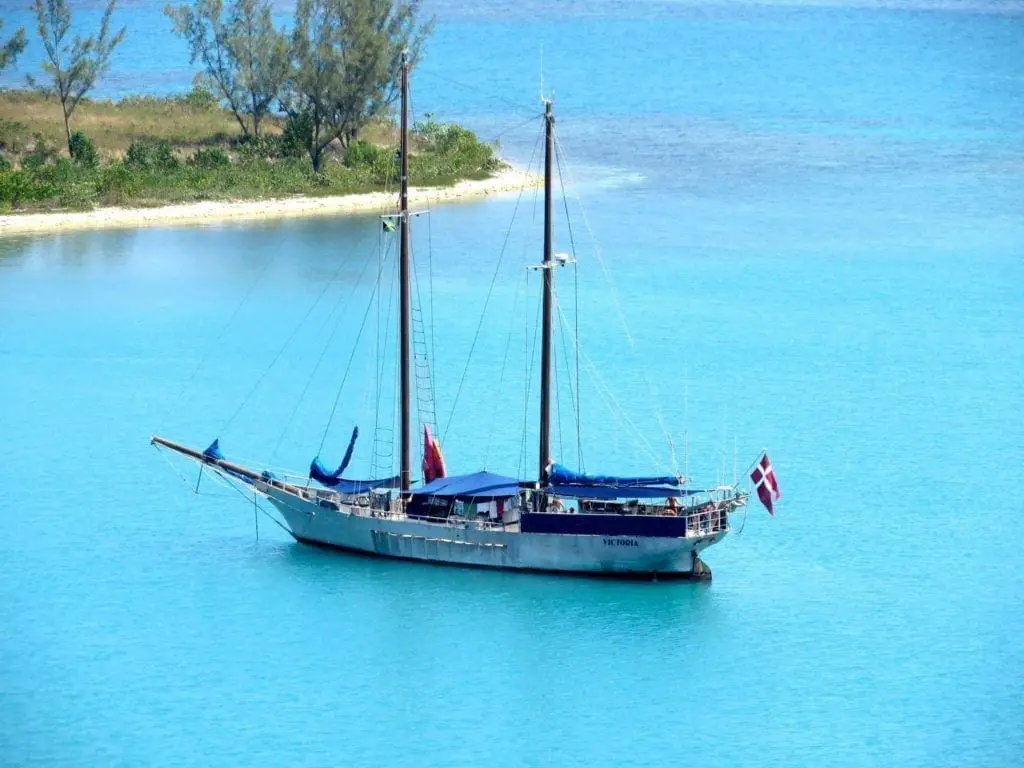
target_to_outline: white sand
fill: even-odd
[[[328,197],[303,197],[242,201],[212,201],[147,208],[106,208],[83,212],[66,212],[6,215],[0,217],[0,235],[55,232],[86,229],[119,228],[205,223],[229,220],[256,220],[303,216],[339,215],[395,210],[398,194],[370,193]],[[518,193],[521,189],[539,186],[543,178],[511,167],[488,179],[463,181],[449,187],[410,189],[410,209],[429,204],[474,200],[493,195]]]

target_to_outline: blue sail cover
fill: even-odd
[[[212,442],[208,448],[204,450],[202,455],[208,459],[217,460],[225,460],[219,445],[219,437]]]
[[[342,479],[339,472],[330,472],[315,458],[311,464],[309,477],[325,486],[346,494],[362,494],[374,489],[391,488],[397,488],[400,484],[400,476],[381,479],[363,480],[352,480]]]
[[[412,495],[414,499],[432,497],[463,501],[500,499],[514,496],[518,494],[520,486],[518,479],[483,471],[467,475],[438,478],[414,491]]]
[[[325,486],[334,489],[342,493],[355,495],[362,494],[374,489],[400,487],[400,476],[395,476],[390,478],[371,480],[346,480],[341,477],[351,460],[355,444],[359,434],[357,425],[353,430],[343,458],[337,469],[330,471],[322,465],[318,456],[311,462],[309,477]]]
[[[613,485],[550,484],[547,489],[548,494],[565,497],[598,500],[633,499],[662,499],[672,497],[689,496],[708,492],[700,489],[689,489],[659,485],[635,486]]]
[[[609,475],[586,475],[575,472],[559,464],[553,464],[548,479],[549,484],[569,490],[562,496],[577,496],[594,499],[616,499],[626,495],[636,499],[644,488],[650,488],[650,492],[645,494],[643,498],[652,499],[681,495],[678,488],[682,483],[680,478],[667,475],[656,477],[613,477]],[[584,496],[584,489],[600,496]]]

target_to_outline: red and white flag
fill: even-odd
[[[774,470],[767,454],[763,453],[750,475],[751,479],[754,484],[758,497],[770,514],[774,515],[773,504],[773,496],[776,501],[781,498],[781,491]]]

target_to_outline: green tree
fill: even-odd
[[[234,0],[225,15],[224,0],[195,0],[191,5],[167,6],[164,13],[172,20],[175,32],[189,44],[192,64],[199,60],[203,67],[203,82],[222,98],[237,120],[245,137],[258,138],[262,119],[269,113],[272,102],[278,97],[288,72],[287,37],[273,26],[270,0]]]
[[[37,18],[38,32],[47,54],[42,67],[53,85],[42,86],[29,76],[29,83],[45,93],[57,96],[62,107],[68,149],[71,153],[71,118],[80,101],[95,85],[98,79],[108,71],[110,56],[123,39],[126,31],[124,27],[114,35],[110,34],[110,22],[117,0],[108,0],[97,35],[84,38],[77,35],[70,40],[71,16],[66,0],[33,0],[33,10]]]
[[[0,72],[13,65],[19,55],[24,49],[26,45],[26,38],[24,29],[19,29],[10,39],[0,45]],[[2,31],[5,22],[0,17],[0,31]]]
[[[336,139],[346,148],[368,121],[385,113],[398,94],[399,63],[402,52],[408,50],[411,64],[418,62],[425,41],[433,28],[433,19],[419,23],[419,0],[298,0],[291,47],[292,72],[282,104],[291,116],[301,116],[308,129],[305,133],[306,148],[315,170],[320,170],[325,149]]]

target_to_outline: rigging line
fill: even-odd
[[[582,396],[579,366],[580,358],[579,341],[574,343],[575,361],[576,387],[577,393],[576,416],[577,446],[581,472],[585,472],[585,466],[582,451],[581,426]],[[580,337],[579,328],[579,273],[578,264],[574,264],[574,320],[575,326],[574,337],[577,341]]]
[[[603,393],[616,410],[621,411],[621,416],[624,421],[633,431],[648,452],[655,465],[662,465],[662,461],[658,456],[642,432],[636,426],[628,416],[608,387],[601,378],[596,366],[586,353],[581,351],[582,358],[588,367],[598,388],[599,393]],[[564,312],[558,307],[559,314],[565,322]]]
[[[291,537],[293,535],[291,531],[274,516],[256,501],[258,492],[253,485],[253,501],[255,506],[267,517],[276,524]],[[249,497],[237,484],[238,481],[233,481],[224,476],[223,472],[219,471],[215,468],[216,474],[221,475],[227,481],[227,485],[234,490],[248,502]]]
[[[372,461],[376,461],[381,415],[381,394],[383,390],[384,370],[386,365],[395,292],[394,287],[399,268],[398,259],[393,258],[394,266],[390,273],[387,308],[384,314],[384,331],[380,333],[380,290],[377,294],[377,322],[378,332],[377,345],[378,357],[374,366],[377,383],[377,393],[375,409],[374,453]],[[391,238],[391,248],[397,250],[396,238]],[[386,254],[381,264],[381,271],[378,282],[383,273],[384,264],[387,259]],[[392,430],[392,456],[393,454],[393,437],[395,433]]]
[[[582,462],[581,451],[579,447],[579,412],[577,402],[579,383],[577,374],[576,391],[574,392],[572,377],[570,367],[570,360],[566,346],[566,337],[568,333],[566,328],[562,327],[562,333],[560,333],[561,341],[563,349],[563,362],[566,368],[571,405],[574,411],[576,417],[577,435],[578,461],[582,468]],[[560,327],[562,326],[564,314],[560,313],[559,318]]]
[[[427,257],[428,285],[429,313],[429,329],[430,333],[429,340],[430,356],[433,363],[433,370],[438,370],[439,363],[436,354],[436,343],[434,299],[433,269],[432,254],[432,227],[429,203],[428,205],[427,226],[428,252]],[[437,408],[436,385],[436,374],[430,377],[431,394],[434,410],[434,431],[437,432],[436,415]]]
[[[526,358],[527,372],[526,381],[526,393],[524,401],[524,411],[523,428],[521,434],[521,441],[520,460],[518,472],[518,476],[522,478],[523,465],[525,461],[530,395],[532,387],[534,367],[537,356],[538,340],[540,335],[542,302],[538,300],[534,328],[533,342],[531,350],[529,339],[529,326],[528,321],[524,327],[527,347],[524,351]],[[529,296],[529,278],[530,270],[527,270],[527,297]],[[529,312],[529,302],[527,298],[526,305],[526,311]]]
[[[397,238],[391,237],[393,252],[392,266],[388,285],[386,310],[383,315],[384,319],[383,333],[381,331],[378,317],[378,359],[375,368],[379,366],[378,379],[377,409],[375,419],[378,426],[381,422],[380,411],[385,378],[385,370],[387,366],[389,343],[394,342],[396,352],[392,370],[391,381],[398,382],[398,339],[392,337],[390,330],[394,317],[395,285],[398,278],[400,266],[397,252],[399,247]],[[394,448],[394,437],[397,433],[395,422],[398,414],[398,396],[396,387],[392,399],[392,418],[388,427],[391,437],[389,445],[390,451],[387,455],[389,463],[385,473],[390,475],[395,455]],[[374,448],[376,452],[379,443],[383,445],[380,435],[376,430],[380,427],[375,426]],[[381,450],[379,457],[384,459],[385,455]],[[380,310],[379,297],[378,299],[378,315]],[[378,456],[375,452],[375,460]]]
[[[518,114],[526,114],[531,113],[536,110],[533,106],[528,107],[492,93],[485,91],[477,86],[470,85],[421,67],[417,69],[417,72],[457,86],[467,90],[482,94],[487,98],[492,99],[505,105],[513,108]]]
[[[271,461],[275,457],[290,427],[293,420],[307,393],[309,388],[319,369],[345,317],[345,312],[340,311],[334,325],[304,386],[294,407],[285,423],[285,425],[271,454]],[[342,303],[340,296],[336,308],[343,308],[351,301],[360,285],[370,265],[375,259],[379,259],[379,254],[375,248],[366,259],[360,272],[348,295]]]
[[[410,247],[410,259],[413,271],[413,287],[415,294],[415,306],[419,311],[421,331],[423,335],[424,365],[426,369],[428,394],[431,400],[430,407],[433,412],[433,418],[427,422],[436,433],[436,404],[433,400],[434,390],[432,383],[433,379],[429,348],[426,333],[426,324],[424,320],[424,309],[421,291],[420,271],[411,246]],[[416,361],[415,342],[415,322],[413,322],[413,362],[417,394],[417,416],[420,426],[424,425],[425,418],[428,414],[423,414],[419,412],[420,399],[419,366]]]
[[[517,281],[517,286],[509,316],[509,322],[504,353],[496,391],[499,395],[502,391],[505,372],[511,345],[519,299],[522,289],[522,284]],[[489,454],[494,435],[494,429],[499,401],[498,397],[494,397],[487,441],[485,449],[483,466],[485,470],[488,464]]]
[[[574,337],[577,341],[574,345],[575,353],[576,385],[578,401],[573,405],[575,409],[578,461],[582,472],[583,466],[581,432],[581,393],[579,371],[579,267],[574,233],[568,205],[569,198],[565,188],[565,176],[562,169],[562,158],[564,154],[560,144],[556,140],[555,157],[561,190],[566,221],[570,242],[570,247],[574,261],[573,267],[574,283],[574,316],[575,330]]]
[[[543,117],[543,113],[538,112],[521,122],[514,125],[510,126],[487,138],[487,141],[493,143],[497,142],[500,138],[506,134],[524,127],[532,123],[536,120]]]
[[[560,463],[564,462],[564,448],[562,424],[562,411],[560,395],[557,347],[552,344],[552,362],[555,396],[554,400],[559,452],[560,456]],[[558,306],[557,289],[553,286],[552,295],[552,302],[556,308]]]
[[[354,341],[352,351],[347,362],[345,370],[335,398],[332,407],[319,447],[317,451],[317,456],[321,453],[338,405],[343,388],[351,367],[359,342],[367,321],[370,311],[373,306],[373,295],[371,295]],[[378,278],[375,284],[374,291],[374,295],[379,289],[380,275],[378,272]]]
[[[523,194],[526,188],[525,183],[519,190],[511,221],[505,235],[503,242],[485,299],[479,322],[475,331],[467,358],[466,364],[463,370],[442,438],[442,444],[446,437],[452,422],[457,404],[464,384],[475,347],[477,343],[486,313],[500,270]],[[532,167],[542,133],[541,131],[538,135],[527,171]]]
[[[629,328],[620,298],[612,280],[609,270],[602,256],[600,247],[595,236],[585,209],[579,196],[578,192],[573,192],[575,198],[594,248],[594,252],[602,271],[605,281],[611,292],[617,315],[627,338],[634,361],[637,360],[635,341]],[[648,396],[654,407],[655,414],[667,443],[672,440],[664,421],[662,411],[656,393],[647,376],[643,366],[637,366],[648,391]],[[568,175],[569,158],[564,146],[556,135],[556,159],[559,151],[566,157],[566,171]]]
[[[430,425],[435,433],[437,432],[437,408],[435,376],[433,372],[437,364],[435,341],[433,288],[431,211],[429,198],[424,207],[427,212],[428,259],[428,284],[429,320],[429,340],[427,336],[427,325],[423,320],[423,305],[419,282],[419,265],[410,252],[410,258],[414,271],[416,298],[420,308],[421,324],[423,329],[425,354],[428,354],[427,367],[427,378],[433,421]],[[410,118],[415,131],[415,112],[412,94],[409,94],[409,102]],[[418,413],[419,408],[417,403],[417,415],[422,426],[423,416]]]
[[[225,433],[241,412],[251,397],[256,392],[263,381],[280,359],[287,348],[298,334],[304,324],[312,314],[344,267],[346,262],[341,261],[330,279],[325,282],[319,293],[302,318],[285,341],[280,347],[271,362],[261,374],[238,407],[221,430],[221,434]]]
[[[185,392],[194,380],[202,368],[209,359],[215,349],[219,348],[221,341],[243,307],[247,302],[265,275],[270,265],[275,261],[282,250],[278,250],[269,258],[265,261],[264,265],[233,310],[213,342],[209,346],[190,375],[183,383],[175,399],[168,412],[164,417],[164,425],[170,412],[176,410]]]

